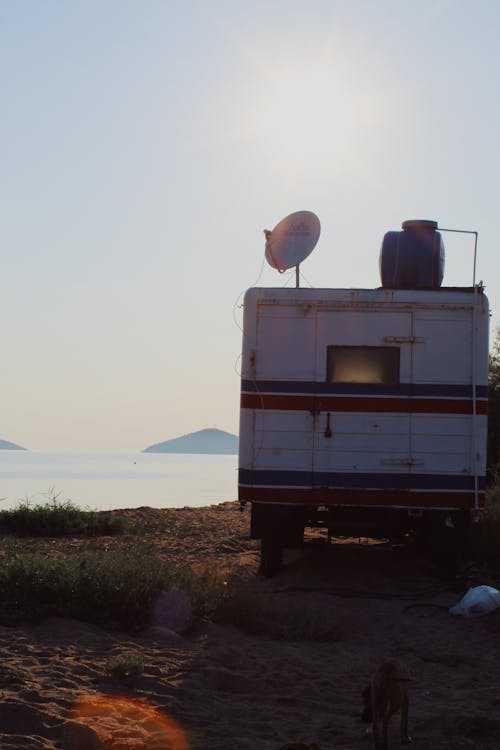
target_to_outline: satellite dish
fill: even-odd
[[[265,255],[266,259],[270,265],[281,273],[290,268],[298,265],[311,253],[318,241],[321,229],[319,218],[311,211],[298,211],[281,220],[272,231],[264,230],[266,238]]]

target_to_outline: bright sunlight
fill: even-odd
[[[367,98],[356,94],[336,75],[331,66],[297,65],[284,71],[277,71],[272,77],[264,98],[257,102],[253,114],[255,129],[265,142],[266,147],[271,149],[274,157],[280,157],[293,164],[308,162],[338,162],[355,157],[356,144],[362,135],[364,128],[369,127],[372,118]]]

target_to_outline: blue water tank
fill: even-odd
[[[385,234],[382,243],[380,254],[380,270],[382,286],[386,288],[406,289],[429,288],[437,288],[441,286],[443,278],[445,257],[443,241],[441,235],[437,230],[438,225],[436,221],[422,220],[409,220],[402,223],[402,231],[390,231]]]

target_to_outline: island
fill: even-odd
[[[236,454],[238,451],[238,437],[230,433],[214,428],[210,428],[191,433],[159,443],[150,446],[144,449],[143,452],[162,453],[218,454]]]
[[[27,449],[23,447],[9,441],[4,440],[0,440],[0,450],[21,450],[23,451]]]

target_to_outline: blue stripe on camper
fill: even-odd
[[[241,391],[249,393],[278,394],[329,395],[359,395],[382,396],[430,397],[443,398],[472,398],[472,385],[445,384],[420,384],[402,383],[393,385],[352,383],[329,383],[310,381],[252,380],[247,379],[241,379]],[[476,385],[476,398],[488,398],[488,386]]]
[[[470,475],[449,475],[394,473],[387,474],[371,473],[324,472],[268,470],[257,470],[239,469],[239,486],[272,487],[324,487],[376,489],[392,489],[458,491],[474,491],[474,477]],[[485,476],[478,477],[478,489],[483,492],[485,488]]]

